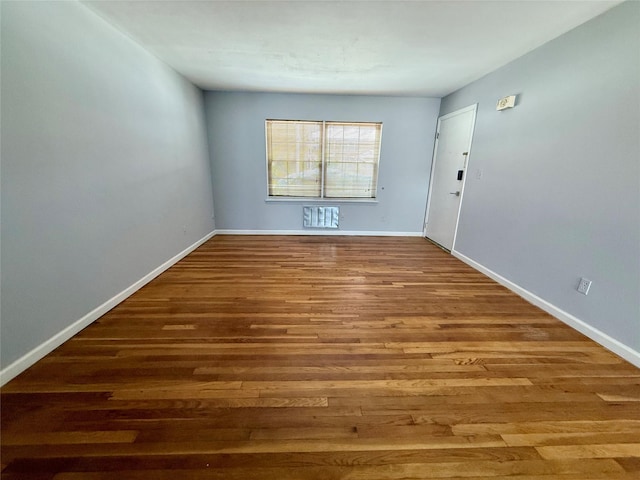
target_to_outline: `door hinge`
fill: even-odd
[[[439,139],[439,132],[437,132],[436,135],[436,139]]]

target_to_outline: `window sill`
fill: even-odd
[[[377,204],[378,200],[374,198],[325,198],[303,197],[284,197],[280,198],[276,197],[269,197],[265,199],[265,203],[295,203],[318,204],[343,204],[347,203],[370,204]]]

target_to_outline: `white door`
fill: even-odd
[[[453,249],[468,162],[476,114],[477,105],[473,105],[438,118],[436,140],[432,165],[430,186],[425,219],[425,236],[450,251]]]

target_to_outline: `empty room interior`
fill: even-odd
[[[2,480],[219,479],[637,479],[640,473],[640,1],[0,1],[1,108],[0,327],[0,467]]]

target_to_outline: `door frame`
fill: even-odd
[[[462,183],[460,192],[460,201],[456,215],[454,234],[451,249],[451,253],[455,250],[460,214],[464,197],[464,191],[469,169],[469,163],[471,155],[471,150],[474,134],[477,115],[477,110],[478,104],[476,103],[449,113],[438,118],[437,122],[435,140],[432,158],[432,162],[430,172],[429,188],[423,224],[423,237],[429,239],[426,235],[429,212],[431,204],[431,197],[433,189],[434,173],[437,161],[437,154],[438,150],[440,129],[442,121],[458,115],[472,111],[474,112],[471,124],[471,129],[469,143],[466,151],[468,152],[465,163]]]

